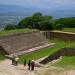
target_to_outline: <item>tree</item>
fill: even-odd
[[[4,30],[15,30],[17,27],[17,25],[7,24],[9,25],[5,26]]]
[[[37,17],[43,16],[42,13],[38,12],[32,15],[34,17],[39,16]]]
[[[61,30],[65,27],[63,25],[58,23],[59,24],[54,25],[54,29],[57,30]]]
[[[20,27],[18,28],[28,28],[28,26],[29,26],[31,21],[31,17],[27,17],[25,18],[19,22],[18,26]]]
[[[42,30],[49,30],[53,29],[52,22],[53,22],[52,17],[53,16],[43,16],[42,13],[36,13],[30,17],[28,17],[19,22],[19,24],[18,24],[20,28],[30,28]]]
[[[55,26],[56,24],[60,24],[64,25],[64,27],[72,28],[75,27],[75,18],[73,17],[69,18],[63,18],[57,19],[55,22]]]
[[[53,21],[51,16],[43,16],[41,21],[40,22],[40,30],[52,30],[53,28]]]

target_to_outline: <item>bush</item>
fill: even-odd
[[[36,13],[30,17],[28,17],[20,21],[18,25],[20,28],[29,28],[41,30],[52,30],[53,29],[53,25],[52,20],[53,22],[52,17],[53,16],[43,16],[42,13]]]
[[[5,26],[4,30],[14,30],[18,28],[16,25],[12,25],[10,24],[6,26]]]
[[[55,25],[60,24],[64,25],[65,28],[74,28],[75,26],[75,18],[74,17],[72,18],[61,18],[55,21]]]
[[[55,30],[60,30],[64,29],[64,26],[61,24],[58,24],[54,25],[54,27]]]

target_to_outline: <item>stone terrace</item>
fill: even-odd
[[[46,44],[48,44],[48,40],[45,38],[47,37],[45,37],[38,31],[39,32],[35,32],[25,33],[17,34],[5,36],[0,36],[0,47],[1,45],[0,50],[2,53],[2,50],[6,52],[7,54],[11,54],[16,53],[21,51],[25,51],[32,48],[42,46]]]

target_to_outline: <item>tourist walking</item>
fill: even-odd
[[[33,59],[31,62],[31,70],[34,71],[35,63]]]
[[[15,66],[17,66],[18,65],[19,57],[16,57],[15,60]]]
[[[27,63],[25,58],[24,61],[24,66],[26,66],[26,62]]]
[[[13,54],[12,61],[12,65],[15,65],[15,56]]]
[[[29,60],[28,63],[28,70],[30,70],[31,64],[31,60]]]

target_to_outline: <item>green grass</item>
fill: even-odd
[[[21,33],[25,33],[30,32],[39,31],[35,29],[17,29],[15,30],[8,30],[0,31],[0,36],[13,35],[11,34]]]
[[[53,64],[52,65],[54,66],[66,68],[68,69],[75,68],[75,56],[63,56],[61,59]]]
[[[60,31],[67,32],[71,32],[75,33],[75,28],[65,28],[62,30],[51,30],[54,31]]]
[[[19,62],[22,63],[23,63],[23,62],[25,58],[28,59],[32,59],[30,60],[34,59],[35,60],[49,55],[53,53],[62,48],[67,47],[75,47],[75,42],[72,42],[68,41],[68,42],[60,40],[54,39],[53,40],[49,40],[51,41],[49,42],[56,43],[52,48],[46,48],[35,51],[25,54],[20,56],[20,58]]]
[[[0,55],[0,61],[5,59],[5,56],[1,54]]]
[[[65,28],[61,31],[70,32],[74,32],[75,34],[75,28]]]

